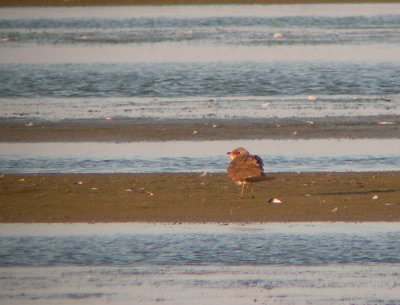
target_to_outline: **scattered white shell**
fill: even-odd
[[[198,132],[199,131],[195,130],[194,129],[193,134],[197,134]]]
[[[271,198],[268,202],[272,204],[281,204],[284,202],[278,198]]]
[[[99,188],[93,187],[92,186],[91,190],[97,190]]]
[[[109,116],[105,117],[106,120],[111,120],[113,119]]]
[[[128,192],[132,192],[134,190],[130,189],[126,189],[123,191]]]
[[[25,180],[26,179],[22,178],[17,181],[21,182],[24,182]]]
[[[204,173],[200,174],[200,177],[206,177],[208,173],[206,172],[202,172]]]
[[[298,134],[297,131],[295,131],[291,134],[293,135],[297,135]]]
[[[83,182],[82,181],[78,181],[77,184],[79,185],[83,185]]]
[[[311,96],[308,96],[308,100],[310,101],[314,101],[317,100],[317,97],[313,95],[309,95]]]
[[[282,39],[283,37],[282,33],[276,32],[278,33],[274,33],[273,38],[276,39]]]
[[[212,125],[213,128],[217,128],[217,125],[215,124]]]
[[[312,121],[303,121],[306,123],[310,125],[313,125],[315,123]]]
[[[397,123],[395,122],[385,121],[381,121],[376,123],[379,125],[394,125]]]
[[[377,200],[379,197],[376,195],[375,194],[372,198],[372,200]]]
[[[336,207],[330,211],[333,212],[333,213],[338,211],[338,208]]]

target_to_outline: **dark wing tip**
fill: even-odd
[[[253,155],[253,157],[256,161],[259,166],[263,169],[264,165],[264,163],[260,156],[256,155]]]

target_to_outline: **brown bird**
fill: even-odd
[[[238,184],[242,186],[241,191],[241,198],[243,198],[245,184],[251,183],[270,180],[275,179],[272,177],[268,177],[265,175],[263,167],[264,165],[262,160],[259,156],[250,154],[245,148],[239,147],[230,152],[226,153],[231,157],[231,161],[227,169],[227,174],[230,179]]]

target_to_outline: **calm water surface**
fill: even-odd
[[[128,117],[133,118],[232,118],[356,116],[400,115],[399,85],[400,81],[400,4],[349,5],[233,6],[112,7],[78,8],[7,8],[0,11],[0,117],[27,120],[35,119],[56,120],[70,118]],[[310,103],[309,96],[317,97]]]
[[[180,141],[158,142],[106,143],[79,142],[73,143],[0,143],[0,171],[10,173],[107,173],[126,172],[130,173],[179,172],[225,172],[227,165],[230,161],[226,153],[239,146],[245,146],[250,152],[255,152],[263,158],[266,171],[282,172],[303,171],[396,171],[400,170],[400,141],[396,139],[317,139],[315,140],[247,140],[225,141]]]
[[[374,263],[400,263],[400,229],[398,224],[323,224],[295,224],[286,224],[222,225],[153,225],[149,224],[137,225],[133,224],[85,225],[0,225],[6,231],[0,234],[1,249],[0,254],[0,266],[53,266],[76,265],[90,266],[113,265],[133,265],[137,266],[158,265],[211,265],[312,265]],[[75,226],[82,229],[82,233],[76,230]],[[28,228],[39,232],[28,232]]]
[[[104,304],[108,302],[115,304],[154,304],[160,302],[167,304],[202,303],[197,298],[205,294],[214,302],[241,304],[258,300],[264,304],[274,301],[279,304],[346,304],[350,301],[356,304],[398,304],[400,300],[399,286],[400,258],[400,228],[398,223],[367,223],[361,224],[337,223],[287,224],[172,225],[166,224],[74,224],[0,225],[0,299],[7,304],[35,303],[48,304],[68,304],[78,300],[84,304]]]

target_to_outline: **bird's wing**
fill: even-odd
[[[260,157],[251,155],[246,155],[248,156],[238,157],[231,161],[231,162],[227,169],[228,177],[234,181],[241,181],[246,180],[250,181],[257,178],[264,176],[263,163]]]
[[[250,157],[252,157],[260,168],[262,169],[260,170],[263,170],[264,164],[262,159],[257,155],[250,155]]]

